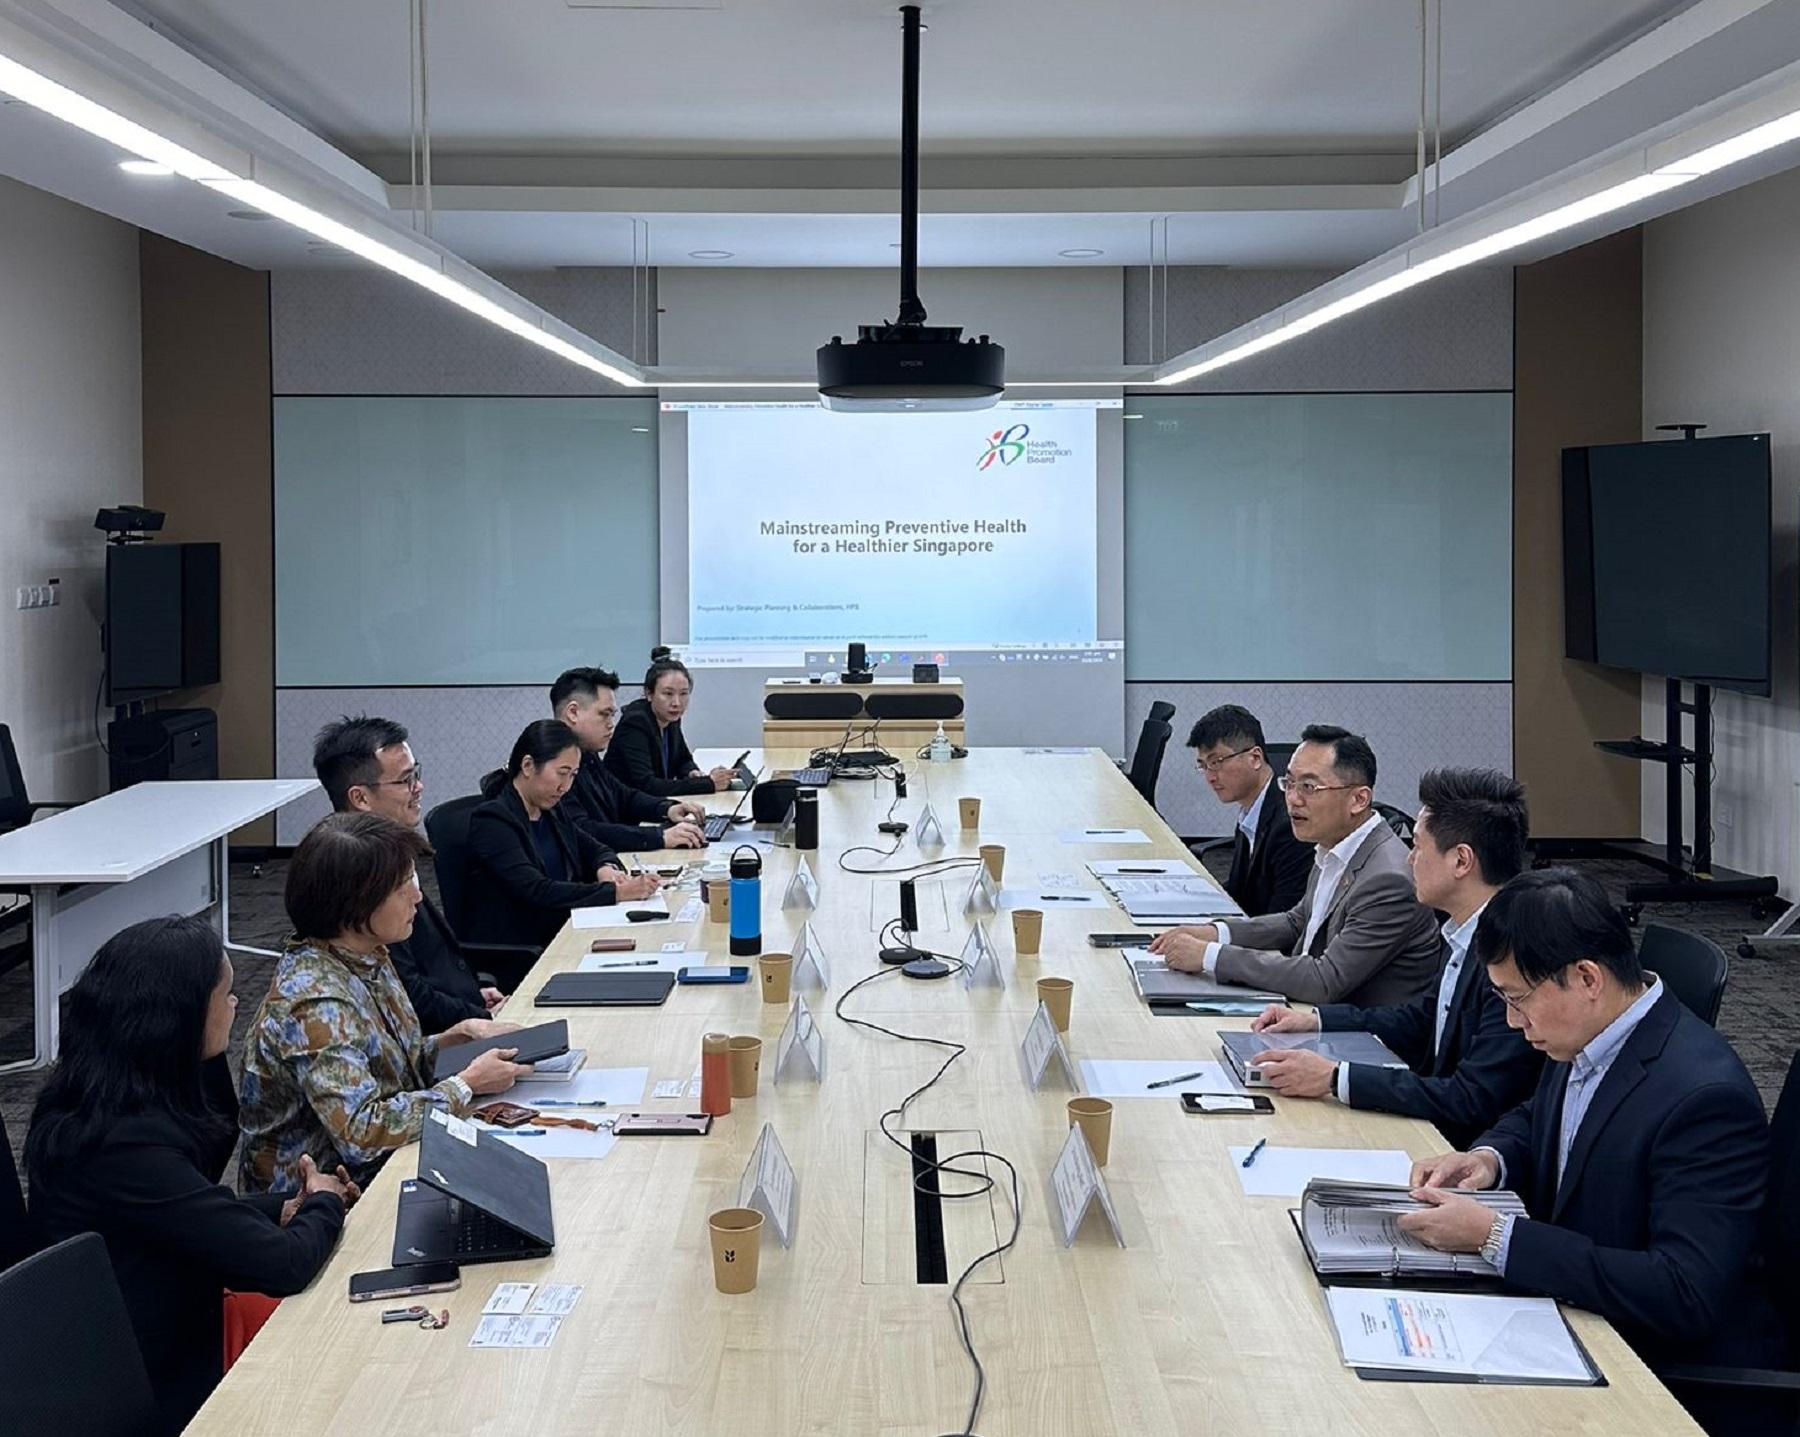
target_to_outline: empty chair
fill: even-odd
[[[78,1434],[82,1437],[140,1437],[160,1430],[148,1375],[101,1236],[84,1232],[0,1272],[0,1326],[9,1334],[0,1354],[0,1406],[7,1431]]]
[[[1175,713],[1174,705],[1161,701],[1154,702],[1141,730],[1127,774],[1132,785],[1147,802],[1154,806],[1156,788],[1164,755],[1172,734],[1169,718]]]
[[[1687,1007],[1709,1025],[1715,1026],[1729,972],[1728,957],[1719,945],[1700,934],[1655,924],[1645,927],[1638,951],[1642,967],[1657,974]]]
[[[9,726],[0,722],[0,834],[28,825],[38,812],[77,806],[74,802],[32,801],[28,794],[21,766]]]

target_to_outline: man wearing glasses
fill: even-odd
[[[1195,723],[1187,740],[1205,782],[1220,801],[1236,808],[1231,867],[1223,887],[1245,913],[1254,916],[1287,911],[1300,901],[1313,866],[1314,849],[1295,837],[1286,807],[1275,787],[1265,752],[1264,734],[1257,717],[1241,706],[1229,703],[1210,710]]]
[[[1308,726],[1280,784],[1296,838],[1315,846],[1316,863],[1300,902],[1285,912],[1224,923],[1183,926],[1162,933],[1149,947],[1173,968],[1278,992],[1298,1001],[1369,1006],[1404,1003],[1434,988],[1441,945],[1435,916],[1415,898],[1405,845],[1374,809],[1375,756],[1365,739],[1333,725]]]
[[[315,738],[313,768],[337,812],[373,812],[413,829],[421,822],[423,772],[411,749],[406,728],[390,720],[358,715],[327,724]],[[427,897],[417,909],[411,937],[389,947],[390,956],[426,1033],[443,1032],[466,1018],[487,1018],[506,998],[499,988],[483,984],[463,954],[440,909]]]
[[[1443,1252],[1479,1252],[1512,1284],[1546,1294],[1607,1317],[1653,1369],[1672,1362],[1758,1367],[1785,1366],[1780,1322],[1755,1276],[1771,1155],[1760,1095],[1731,1046],[1640,964],[1627,926],[1596,882],[1568,868],[1551,868],[1515,877],[1491,900],[1475,935],[1474,954],[1507,1008],[1508,1022],[1549,1059],[1533,1094],[1462,1151],[1416,1164],[1411,1178],[1426,1209],[1399,1217],[1400,1227]],[[1528,1217],[1498,1217],[1456,1189],[1509,1188],[1523,1198]]]

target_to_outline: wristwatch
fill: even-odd
[[[1493,1221],[1486,1239],[1480,1244],[1479,1253],[1484,1260],[1497,1269],[1499,1265],[1501,1243],[1506,1230],[1506,1219],[1504,1215],[1497,1215]]]

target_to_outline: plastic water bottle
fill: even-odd
[[[730,861],[729,950],[733,956],[757,955],[761,952],[760,892],[761,858],[755,847],[744,845],[734,851]]]
[[[928,756],[931,761],[948,762],[953,758],[952,746],[948,738],[941,720],[940,719],[928,749]]]

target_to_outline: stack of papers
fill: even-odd
[[[1330,1287],[1324,1292],[1344,1363],[1364,1375],[1433,1380],[1563,1385],[1598,1385],[1603,1379],[1552,1300],[1496,1295]]]
[[[1401,1276],[1463,1276],[1498,1278],[1500,1274],[1478,1254],[1444,1253],[1431,1248],[1399,1227],[1399,1216],[1426,1207],[1412,1198],[1410,1187],[1319,1178],[1308,1183],[1303,1193],[1298,1224],[1303,1243],[1315,1271],[1322,1276],[1355,1274]],[[1527,1216],[1523,1201],[1512,1191],[1496,1190],[1465,1192],[1498,1215]]]
[[[1098,875],[1101,883],[1133,920],[1165,923],[1229,919],[1239,914],[1236,905],[1210,878],[1190,872],[1150,876]]]

